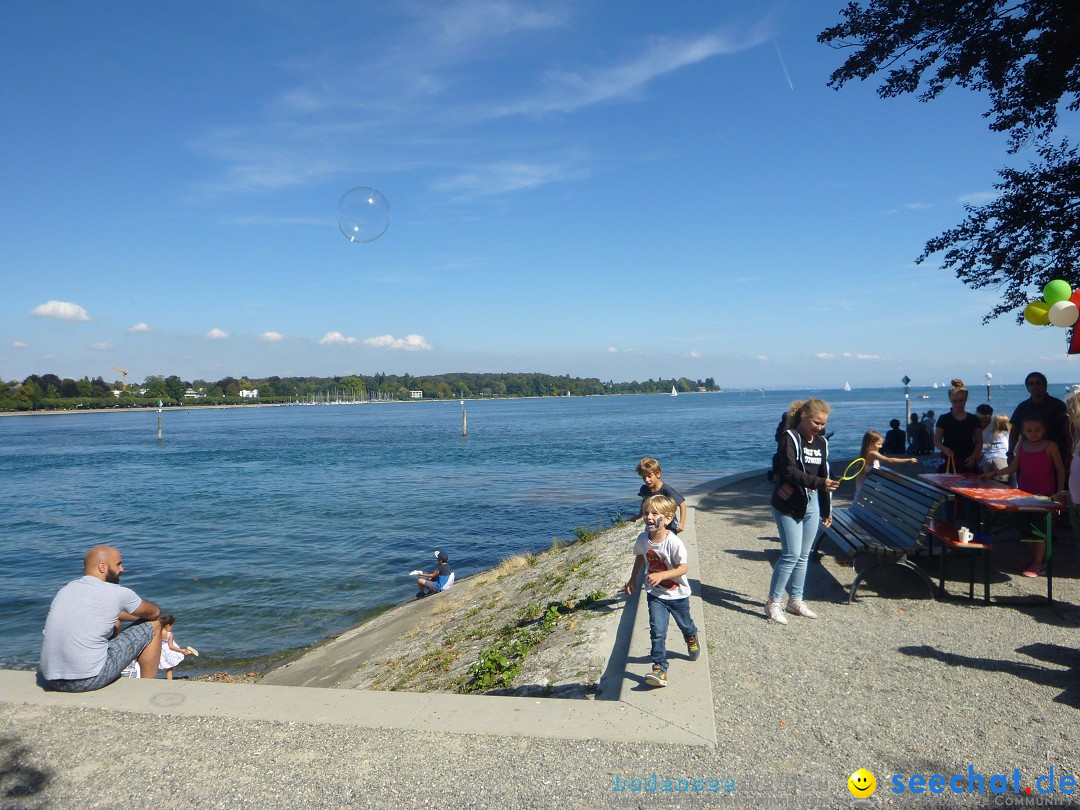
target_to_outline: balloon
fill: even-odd
[[[1043,301],[1029,303],[1024,311],[1024,318],[1030,323],[1034,325],[1049,325],[1049,305]]]
[[[1044,288],[1044,299],[1048,304],[1052,305],[1058,302],[1068,300],[1072,294],[1072,290],[1069,284],[1065,280],[1057,279],[1049,282]]]
[[[373,188],[361,186],[347,191],[338,201],[339,229],[353,243],[364,243],[373,241],[381,236],[387,229],[390,223],[390,213],[388,201],[379,191]]]
[[[1049,310],[1048,317],[1051,324],[1060,327],[1069,327],[1074,325],[1080,317],[1080,310],[1075,304],[1068,300],[1062,300],[1052,305]]]

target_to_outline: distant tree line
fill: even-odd
[[[720,390],[712,377],[701,380],[678,378],[623,382],[536,373],[456,373],[415,377],[409,374],[397,375],[377,374],[324,377],[223,378],[213,382],[202,380],[186,381],[177,376],[151,375],[140,383],[107,382],[101,377],[74,380],[53,374],[31,375],[23,380],[0,384],[0,411],[65,410],[84,408],[135,407],[155,406],[159,401],[165,406],[349,401],[373,399],[410,400],[412,391],[421,391],[424,399],[543,397],[554,396],[585,396],[671,392],[673,387],[680,393]],[[258,397],[245,396],[244,392],[258,391]]]

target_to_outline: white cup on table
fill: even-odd
[[[959,542],[964,543],[968,543],[972,541],[973,537],[972,531],[966,527],[960,526],[957,531]]]

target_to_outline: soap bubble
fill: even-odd
[[[338,203],[339,228],[346,238],[355,243],[367,243],[379,238],[388,228],[390,221],[389,203],[383,194],[371,187],[362,186],[351,189],[342,195]]]

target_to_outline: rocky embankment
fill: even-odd
[[[513,556],[492,569],[459,581],[451,590],[393,608],[273,669],[261,679],[262,683],[361,689],[587,697],[593,692],[607,662],[623,598],[620,590],[633,566],[633,543],[641,524],[625,524],[599,533],[578,530],[579,539],[569,544],[554,543],[548,552]]]

